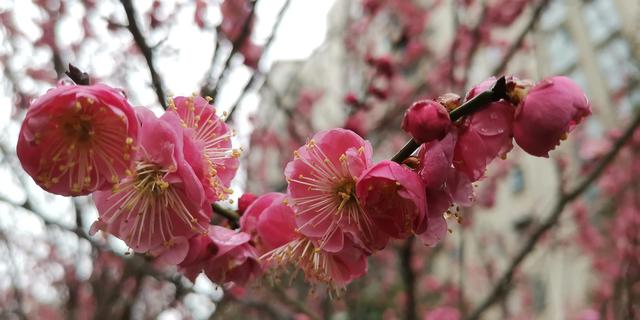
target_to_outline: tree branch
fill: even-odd
[[[250,2],[251,9],[249,14],[244,22],[242,30],[237,39],[233,40],[231,51],[224,63],[222,70],[214,83],[211,83],[211,78],[208,77],[206,82],[201,89],[200,96],[209,96],[215,99],[220,88],[220,86],[227,74],[230,67],[231,61],[234,55],[239,51],[241,46],[250,35],[251,28],[250,28],[253,17],[254,18],[257,0],[254,0]],[[215,61],[211,62],[215,64]]]
[[[507,97],[506,94],[507,87],[506,86],[506,78],[503,76],[496,81],[493,87],[481,93],[453,110],[449,114],[452,122],[455,122],[464,116],[472,113],[483,107],[487,106],[490,103]],[[390,159],[395,162],[400,163],[412,154],[412,153],[421,145],[412,139],[406,143],[404,147]]]
[[[521,46],[524,41],[525,36],[533,29],[541,16],[542,13],[550,1],[548,0],[541,0],[537,7],[535,8],[531,18],[528,23],[515,40],[509,48],[502,59],[499,65],[494,68],[492,74],[501,74],[505,70],[508,63],[517,51]]]
[[[414,237],[412,236],[407,239],[401,249],[399,250],[401,274],[404,284],[404,289],[406,293],[405,308],[405,320],[417,320],[415,283],[416,281],[415,273],[412,267],[411,262],[413,254],[413,247]]]
[[[165,95],[161,78],[157,70],[154,62],[153,49],[149,46],[138,25],[135,9],[131,0],[120,0],[126,13],[128,20],[128,29],[132,35],[137,46],[141,52],[145,59],[149,70],[155,92],[158,100],[163,108],[163,110],[167,108]]]
[[[260,58],[258,59],[258,63],[260,62],[265,53],[271,46],[275,37],[277,31],[283,19],[284,15],[290,4],[292,0],[286,0],[285,4],[283,5],[278,13],[276,20],[272,28],[270,35],[266,41],[261,54]],[[262,73],[257,67],[252,74],[250,78],[243,88],[242,92],[238,97],[235,102],[230,109],[228,114],[227,121],[232,118],[235,111],[249,90],[253,85],[257,79]]]
[[[612,162],[625,144],[629,141],[638,127],[640,127],[640,112],[637,112],[633,120],[620,138],[615,143],[612,148],[600,161],[595,168],[581,183],[576,186],[569,192],[563,194],[557,201],[551,213],[548,217],[533,233],[526,243],[512,260],[504,274],[500,278],[497,283],[488,295],[471,314],[468,319],[480,319],[483,313],[502,298],[509,291],[514,274],[516,270],[528,255],[535,247],[537,243],[547,231],[553,227],[557,222],[566,205],[570,203],[581,195],[595,181],[596,181],[605,170]]]
[[[213,203],[212,208],[213,212],[227,219],[229,222],[232,228],[235,228],[234,229],[239,227],[239,223],[240,215],[235,211],[231,209],[226,208],[222,206],[217,203]]]

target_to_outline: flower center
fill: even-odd
[[[164,177],[168,171],[168,170],[160,168],[158,165],[151,163],[139,162],[136,167],[136,172],[134,182],[134,188],[140,192],[147,193],[157,197],[163,194],[169,187],[169,183],[164,180]]]
[[[74,121],[63,124],[64,132],[67,138],[81,143],[85,143],[89,142],[90,138],[95,134],[92,128],[91,121],[90,119],[82,119],[88,116],[84,116],[79,119],[72,119],[76,121]]]
[[[341,183],[337,185],[334,192],[337,198],[339,205],[337,211],[339,212],[348,205],[353,205],[357,204],[355,194],[355,182],[351,179],[344,179]]]

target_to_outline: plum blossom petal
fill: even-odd
[[[459,129],[458,138],[454,155],[454,166],[463,172],[465,172],[471,181],[476,181],[483,177],[487,166],[498,157],[505,158],[508,152],[512,149],[513,123],[515,108],[510,102],[503,100],[492,103],[464,118],[458,125]],[[467,95],[466,101],[492,87],[496,80],[493,77],[484,81],[470,90]]]
[[[205,99],[201,97],[187,97],[177,96],[169,101],[169,110],[161,117],[165,121],[172,122],[177,121],[184,129],[184,151],[185,155],[193,165],[195,171],[202,181],[208,201],[225,200],[231,192],[230,184],[237,170],[239,163],[238,158],[240,154],[238,150],[232,149],[231,138],[232,133],[222,119],[216,116],[214,107]]]
[[[392,238],[406,238],[414,233],[421,233],[427,224],[422,222],[426,219],[427,203],[425,196],[425,187],[417,173],[401,165],[391,161],[383,161],[366,170],[356,184],[356,193],[362,207],[371,218],[375,226]]]
[[[228,285],[244,287],[252,279],[261,274],[262,269],[257,259],[257,253],[255,249],[249,242],[251,237],[247,233],[239,232],[218,226],[209,226],[207,234],[196,236],[189,240],[189,251],[184,261],[178,265],[180,271],[192,281],[203,271],[212,282]]]

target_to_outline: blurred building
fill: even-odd
[[[640,2],[623,0],[552,0],[527,38],[528,50],[516,54],[506,70],[534,79],[561,74],[571,77],[587,92],[594,109],[594,115],[585,125],[585,134],[596,137],[603,135],[606,129],[618,126],[640,102],[640,33]],[[473,209],[474,223],[469,230],[453,227],[453,233],[445,242],[457,251],[464,242],[465,273],[473,273],[477,263],[492,262],[498,276],[528,236],[528,231],[551,210],[558,188],[558,173],[554,161],[524,155],[515,147],[510,156],[512,166],[497,188],[495,205],[489,209]],[[311,113],[311,125],[314,131],[343,125],[346,117],[343,98],[346,93],[366,80],[346,76],[352,64],[345,48],[343,35],[357,1],[338,1],[330,14],[326,42],[307,61],[281,62],[275,64],[261,93],[262,99],[256,117],[256,127],[284,128],[274,134],[287,135],[287,114],[294,112],[301,90],[317,90],[323,92]],[[575,246],[567,245],[575,230],[570,214],[566,214],[552,237],[544,241],[544,250],[535,250],[525,261],[522,270],[527,275],[529,292],[515,294],[505,305],[494,307],[488,319],[500,318],[501,307],[516,312],[522,308],[532,308],[537,317],[548,319],[564,319],[587,304],[587,289],[591,282],[590,261]],[[259,192],[284,188],[282,169],[291,156],[278,151],[254,148],[253,144],[249,168],[258,168],[265,176],[265,182],[252,191]],[[430,36],[436,47],[447,48],[444,44],[452,38],[451,10],[454,1],[450,0],[434,12],[430,27]],[[487,77],[501,56],[496,50],[487,49],[479,52],[470,71],[470,83],[476,83]],[[487,294],[493,283],[476,279],[470,275],[465,278],[465,297],[474,305]],[[527,12],[508,30],[501,31],[506,42],[515,39],[531,17],[531,12]],[[451,266],[451,259],[442,259],[436,266],[436,272],[445,277],[457,278],[461,274]],[[559,153],[577,159],[580,151],[569,141],[561,145]],[[529,294],[533,305],[523,306],[518,294]],[[497,174],[502,164],[498,163],[492,170]],[[259,161],[263,161],[263,166],[254,166]],[[249,172],[249,179],[258,172]],[[479,191],[486,187],[480,182]]]

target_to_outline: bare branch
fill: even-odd
[[[239,223],[240,215],[235,211],[224,207],[216,203],[212,203],[212,208],[213,212],[223,217],[228,220],[232,228],[236,228],[239,227]]]
[[[163,110],[167,108],[165,95],[161,78],[156,69],[153,53],[153,49],[149,46],[138,25],[135,9],[131,0],[121,0],[121,2],[128,18],[128,29],[132,35],[137,46],[141,52],[145,59],[149,70],[155,92],[158,100],[163,108]]]
[[[260,62],[264,54],[271,46],[275,37],[277,31],[283,19],[285,13],[289,6],[291,2],[290,0],[287,0],[278,13],[276,20],[272,28],[270,35],[266,41],[261,55],[257,62]],[[257,79],[263,74],[259,69],[255,69],[253,73],[248,81],[243,88],[242,92],[238,97],[235,102],[230,109],[228,114],[227,121],[232,118],[235,111]]]
[[[415,283],[416,281],[415,273],[411,263],[413,252],[413,247],[414,237],[412,236],[407,239],[401,249],[399,250],[401,275],[404,283],[404,289],[406,294],[405,309],[405,320],[417,320]]]
[[[201,89],[200,96],[208,96],[216,98],[218,91],[228,72],[232,59],[239,50],[244,41],[250,36],[251,24],[255,14],[257,0],[254,0],[250,2],[251,9],[249,14],[244,22],[240,35],[232,43],[231,51],[224,63],[223,68],[213,84],[211,82],[211,78],[207,74],[207,80]],[[217,53],[218,47],[217,46],[214,52],[214,57]],[[211,62],[215,64],[215,61]],[[218,45],[219,47],[219,40]]]
[[[576,186],[569,192],[563,194],[557,201],[551,213],[548,217],[532,234],[526,243],[512,260],[504,274],[500,278],[490,293],[471,314],[468,319],[480,319],[483,313],[502,298],[509,290],[514,274],[519,266],[524,260],[533,250],[535,246],[545,233],[555,225],[567,205],[579,197],[595,181],[596,181],[605,170],[612,162],[625,144],[629,141],[635,131],[640,125],[640,112],[638,112],[624,133],[615,143],[612,148],[600,161],[595,168],[581,183]]]
[[[499,65],[494,68],[492,75],[496,75],[502,73],[511,59],[517,51],[521,46],[524,41],[525,36],[534,28],[542,14],[542,13],[550,1],[548,0],[542,0],[535,8],[531,18],[528,23],[515,40],[509,48],[503,57]]]

